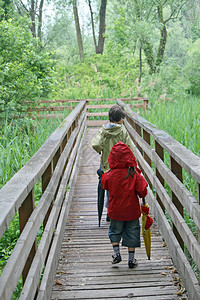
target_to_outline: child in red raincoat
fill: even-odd
[[[109,237],[113,247],[114,251],[112,263],[115,264],[121,262],[122,258],[121,259],[119,244],[122,238],[122,246],[128,247],[129,258],[128,259],[128,264],[129,268],[134,268],[139,264],[135,258],[135,248],[140,246],[140,228],[139,219],[141,215],[139,200],[138,196],[142,198],[146,196],[148,184],[137,167],[137,164],[134,155],[128,146],[121,142],[119,142],[113,146],[109,155],[108,159],[110,171],[102,175],[101,184],[103,189],[108,190],[110,193],[109,199],[108,214],[111,220],[109,231]]]

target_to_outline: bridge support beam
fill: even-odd
[[[34,207],[35,207],[34,202],[34,189],[33,189],[26,198],[23,203],[19,209],[19,217],[20,233],[22,232],[24,228],[27,223],[30,216],[33,211]],[[35,239],[27,260],[24,267],[22,274],[23,284],[25,281],[30,268],[36,252],[37,248],[37,243],[36,239]]]
[[[181,182],[183,181],[182,178],[182,168],[170,155],[170,162],[171,170]],[[171,197],[172,201],[178,210],[182,217],[184,217],[183,208],[183,206],[173,192],[171,192]],[[181,237],[174,224],[172,222],[172,225],[173,231],[183,251],[184,251],[184,243],[182,238]]]

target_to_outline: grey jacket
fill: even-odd
[[[128,133],[124,125],[121,125],[113,123],[107,123],[109,124],[104,124],[97,133],[92,140],[92,146],[95,151],[99,153],[101,153],[101,170],[105,172],[109,170],[108,159],[109,154],[112,148],[116,143],[120,141],[127,145],[132,151],[133,153],[133,149],[132,142]]]

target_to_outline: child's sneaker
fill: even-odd
[[[128,263],[129,268],[134,268],[138,266],[138,262],[134,257],[134,260],[129,260]]]
[[[112,264],[116,264],[121,262],[122,261],[120,253],[112,255],[113,260],[112,263]]]

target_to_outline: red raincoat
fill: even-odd
[[[147,192],[147,188],[148,184],[144,178],[140,173],[141,171],[137,168],[137,164],[134,156],[132,152],[128,146],[121,142],[119,142],[113,146],[109,155],[108,159],[110,171],[102,175],[101,182],[102,188],[110,192],[108,210],[108,214],[111,219],[116,220],[125,221],[129,221],[137,219],[141,216],[141,212],[140,207],[138,196],[142,198],[146,196]],[[128,167],[134,166],[137,170],[133,177],[129,176],[126,180],[125,178],[128,174]]]

